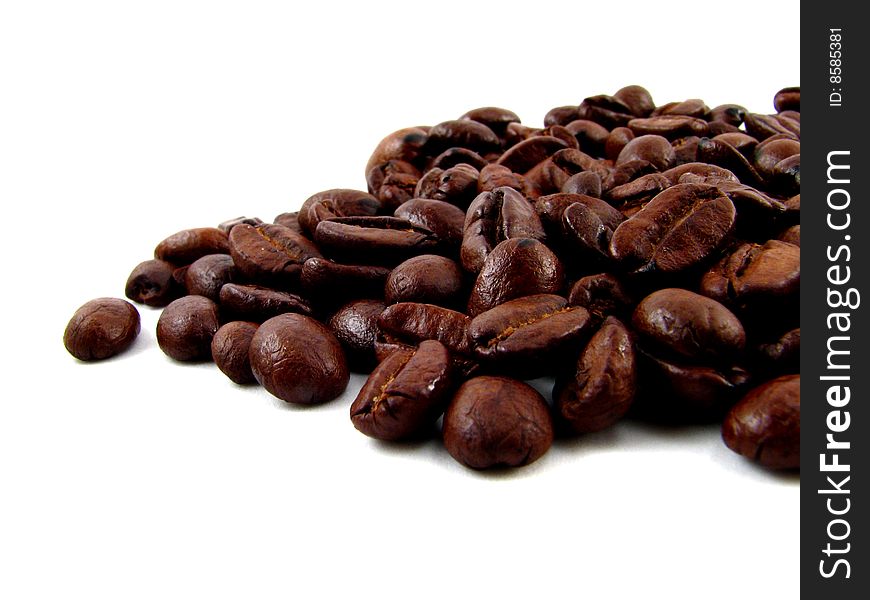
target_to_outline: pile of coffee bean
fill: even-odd
[[[397,130],[378,143],[365,168],[367,190],[332,189],[309,196],[298,212],[280,214],[270,223],[243,217],[210,227],[180,231],[158,243],[153,258],[135,266],[126,283],[126,296],[135,302],[163,308],[156,332],[161,349],[176,361],[212,361],[236,384],[258,383],[285,402],[307,404],[328,402],[344,392],[351,370],[371,374],[350,408],[351,423],[362,433],[385,441],[434,436],[439,418],[444,446],[455,459],[474,469],[526,465],[546,453],[556,435],[580,435],[605,429],[625,417],[675,424],[721,421],[727,447],[770,468],[799,467],[800,90],[786,87],[774,96],[775,114],[756,114],[734,103],[711,108],[696,98],[657,106],[646,88],[634,85],[547,112],[543,128],[528,127],[510,110],[486,106],[440,124]],[[139,331],[139,315],[131,303],[104,297],[85,304],[72,319],[63,338],[68,351],[81,360],[103,359],[126,349]],[[551,402],[522,380],[554,375]]]

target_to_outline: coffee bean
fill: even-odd
[[[500,141],[493,131],[487,126],[479,122],[465,119],[446,121],[434,126],[430,129],[426,147],[428,153],[435,155],[450,147],[460,147],[470,149],[482,155],[500,149]]]
[[[233,228],[229,237],[230,246],[229,251],[235,266],[241,274],[253,282],[263,285],[281,287],[292,287],[298,283],[302,265],[308,258],[321,256],[319,250],[310,240],[290,229],[281,225],[267,224],[256,227],[242,224]]]
[[[713,138],[714,141],[728,144],[737,150],[746,157],[750,157],[758,144],[758,140],[742,132],[735,133],[726,133],[718,135]]]
[[[602,190],[601,178],[595,173],[586,171],[570,176],[562,186],[559,192],[573,194],[586,195],[597,198],[601,198]]]
[[[435,255],[421,255],[407,260],[394,268],[387,279],[384,294],[387,305],[399,302],[416,302],[432,304],[448,307],[454,307],[463,304],[463,273],[459,265],[451,259]]]
[[[509,168],[496,164],[490,164],[481,169],[478,181],[478,193],[492,191],[499,187],[510,187],[524,194],[527,186],[523,177],[516,173],[512,172]]]
[[[780,234],[777,239],[784,242],[790,243],[799,247],[800,247],[800,223],[789,227]]]
[[[443,411],[452,387],[451,362],[448,350],[436,340],[426,340],[415,349],[399,350],[388,357],[374,369],[350,408],[351,419],[356,429],[371,437],[386,440],[405,439],[419,434],[427,425],[431,425]]]
[[[246,285],[227,283],[222,286],[219,293],[219,300],[221,311],[227,315],[241,319],[260,323],[280,314],[290,312],[311,315],[313,310],[309,302],[296,294],[253,285]]]
[[[465,217],[465,212],[460,208],[450,203],[438,200],[416,198],[404,203],[396,209],[394,216],[431,231],[447,246],[451,248],[460,246],[462,240]]]
[[[599,319],[612,315],[620,317],[626,316],[635,302],[631,293],[625,284],[612,274],[606,273],[584,276],[576,282],[571,289],[568,299],[570,305],[583,307]]]
[[[327,255],[336,260],[346,262],[385,265],[395,265],[413,256],[439,251],[444,246],[432,231],[394,217],[377,216],[373,217],[354,217],[336,218],[320,222],[315,233],[315,240]]]
[[[370,191],[380,202],[383,210],[392,211],[404,202],[414,197],[415,188],[421,175],[419,170],[413,165],[407,162],[398,160],[391,160],[375,166],[366,174],[367,185]]]
[[[467,112],[459,118],[462,120],[469,120],[478,122],[486,126],[499,136],[503,137],[507,127],[511,123],[520,123],[520,117],[511,111],[503,108],[493,107],[482,107]]]
[[[705,119],[709,114],[710,110],[701,99],[690,99],[680,102],[674,102],[656,108],[652,114],[653,116],[664,115],[682,115],[701,119]]]
[[[629,85],[618,90],[613,96],[627,106],[633,115],[637,117],[646,117],[655,109],[655,105],[649,91],[644,87],[637,85]]]
[[[710,121],[722,121],[738,127],[743,123],[744,118],[748,111],[742,106],[735,104],[724,104],[713,108],[710,112]]]
[[[249,350],[251,341],[258,327],[256,323],[241,321],[232,321],[220,327],[215,334],[211,342],[211,352],[212,358],[218,368],[233,382],[240,385],[252,383],[256,381],[252,372],[249,359]]]
[[[760,344],[756,349],[756,353],[766,372],[778,374],[791,373],[798,373],[800,369],[800,327],[787,331],[774,340]]]
[[[691,135],[702,137],[708,135],[708,125],[704,120],[682,115],[663,115],[654,117],[633,119],[625,125],[637,136],[653,134],[662,136],[668,139],[672,140]]]
[[[618,127],[611,130],[605,141],[604,147],[605,149],[605,157],[609,160],[615,161],[619,155],[629,142],[633,140],[635,136],[634,132],[630,129],[626,127]]]
[[[320,221],[337,217],[360,216],[375,216],[381,208],[381,202],[371,194],[357,190],[349,189],[331,189],[313,195],[304,202],[298,213],[298,221],[304,234],[312,238]]]
[[[165,306],[182,294],[183,290],[173,279],[173,272],[175,268],[172,264],[158,259],[150,259],[142,262],[133,269],[128,278],[125,287],[125,296],[131,300],[150,306],[159,307]]]
[[[274,224],[281,225],[290,229],[300,234],[303,234],[302,228],[299,222],[299,212],[287,212],[277,215],[273,221]]]
[[[786,87],[777,92],[774,98],[774,106],[776,111],[780,113],[787,111],[800,111],[800,87]]]
[[[523,174],[559,150],[569,147],[563,140],[552,136],[536,136],[525,140],[513,146],[500,156],[496,163],[509,169],[514,172]]]
[[[303,265],[300,277],[301,287],[307,295],[320,301],[331,305],[340,304],[349,299],[360,298],[379,298],[383,296],[385,282],[390,272],[389,268],[379,266],[361,265],[343,265],[324,258],[310,258]]]
[[[785,298],[793,297],[799,292],[800,280],[800,250],[798,246],[777,240],[771,240],[763,244],[743,244],[723,259],[703,276],[700,287],[703,294],[721,302],[744,306],[758,300],[765,302],[779,303]]]
[[[155,258],[180,266],[187,265],[199,258],[209,254],[227,254],[229,250],[227,234],[216,228],[207,227],[183,230],[168,237],[159,243],[155,249]]]
[[[418,188],[416,196],[442,201],[465,208],[477,194],[479,171],[470,165],[463,163],[440,172],[429,189]]]
[[[463,163],[479,171],[481,169],[488,165],[487,160],[480,155],[473,151],[465,148],[449,148],[433,159],[429,168],[445,170]]]
[[[549,110],[544,117],[544,123],[545,127],[549,127],[553,125],[565,125],[572,121],[579,119],[578,105],[569,105],[556,107]]]
[[[329,320],[329,327],[344,349],[349,367],[353,371],[369,373],[378,362],[375,350],[375,343],[379,329],[378,324],[378,319],[386,307],[385,303],[379,300],[370,300],[365,299],[352,301],[339,308]]]
[[[673,146],[666,138],[656,135],[643,135],[633,139],[626,144],[620,152],[616,160],[616,165],[633,160],[644,160],[650,162],[658,171],[664,171],[676,165],[676,156]]]
[[[66,327],[63,338],[67,351],[81,361],[96,361],[106,359],[121,353],[131,345],[140,332],[140,316],[135,307],[127,301],[115,298],[97,298],[84,304],[76,311]]]
[[[723,425],[722,434],[724,442],[731,450],[766,467],[777,469],[798,469],[800,464],[800,375],[789,375],[768,382],[751,390],[729,413]]]
[[[468,331],[470,318],[463,313],[434,305],[421,303],[401,302],[387,307],[378,319],[379,334],[387,344],[392,344],[394,349],[401,345],[414,347],[425,340],[432,339],[440,342],[459,360],[470,358],[472,352]]]
[[[577,119],[565,124],[565,128],[575,136],[580,150],[586,153],[594,155],[602,155],[604,152],[605,145],[610,133],[606,128],[593,121],[582,119]]]
[[[608,263],[611,259],[609,245],[614,231],[625,218],[620,212],[603,201],[584,196],[581,201],[572,204],[566,208],[563,214],[563,227],[565,238],[573,248],[577,250],[582,257],[594,262]]]
[[[302,315],[288,313],[271,318],[262,324],[252,338],[249,355],[252,370],[258,382],[272,394],[288,403],[299,404],[318,404],[334,399],[344,391],[349,380],[349,373],[343,351],[339,342],[327,328],[313,319]]]
[[[224,284],[232,282],[236,275],[234,264],[232,257],[225,254],[213,254],[199,258],[190,265],[185,274],[185,286],[189,294],[204,296],[218,303],[221,288]]]
[[[503,377],[481,376],[466,381],[455,394],[444,416],[443,425],[444,445],[453,458],[464,465],[473,469],[482,469],[523,466],[532,463],[546,453],[553,441],[553,428],[548,406],[541,395],[532,387],[520,381]]]
[[[620,321],[613,317],[607,317],[585,348],[572,370],[557,377],[553,390],[556,416],[576,433],[585,433],[599,431],[613,425],[627,413],[635,397],[637,373],[634,350],[630,332]]]
[[[388,135],[379,142],[369,159],[364,172],[368,173],[373,167],[391,160],[402,160],[416,165],[428,138],[428,128],[416,127],[410,127],[398,130]],[[317,223],[311,223],[303,226],[309,235],[312,235]],[[304,203],[302,208],[299,214],[306,212]],[[349,215],[333,215],[337,216],[351,216]]]
[[[203,296],[190,295],[178,299],[169,304],[160,315],[157,325],[157,341],[162,351],[170,357],[178,361],[195,361],[211,359],[211,341],[220,325],[218,307],[213,301]]]
[[[596,122],[607,128],[612,129],[618,127],[625,126],[634,116],[630,107],[620,99],[614,96],[604,95],[598,95],[585,98],[578,108],[580,118],[591,120]]]

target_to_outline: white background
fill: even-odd
[[[175,2],[1,2],[0,21],[0,195],[3,201],[2,386],[0,393],[0,598],[562,598],[793,598],[798,596],[799,480],[756,469],[723,447],[716,427],[666,430],[625,423],[601,434],[555,444],[549,455],[527,468],[496,476],[470,472],[453,461],[437,442],[403,446],[379,444],[354,431],[346,413],[362,379],[354,378],[346,395],[327,405],[308,409],[289,408],[260,389],[239,389],[212,367],[175,365],[155,346],[156,311],[141,307],[143,332],[128,354],[101,364],[79,364],[64,351],[60,336],[76,307],[95,296],[122,296],[126,275],[163,237],[183,228],[212,225],[240,214],[270,219],[326,187],[364,187],[363,167],[377,140],[398,127],[444,121],[482,104],[508,107],[537,127],[548,109],[637,82],[646,86],[658,103],[701,96],[709,106],[734,101],[758,112],[770,112],[775,91],[799,83],[799,3],[601,2],[397,3]]]

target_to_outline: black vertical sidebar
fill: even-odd
[[[801,261],[803,274],[801,289],[801,590],[806,598],[838,600],[865,598],[870,585],[870,534],[868,528],[867,464],[870,459],[870,358],[868,354],[870,291],[867,284],[870,267],[870,208],[867,122],[870,117],[866,80],[870,27],[859,12],[859,3],[833,2],[803,3],[801,9],[801,116],[806,118],[807,129],[801,127],[802,155]]]

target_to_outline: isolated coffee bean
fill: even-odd
[[[227,283],[221,287],[219,294],[219,301],[222,313],[238,319],[260,323],[280,314],[291,312],[309,315],[313,314],[313,309],[307,300],[295,294],[258,286]]]
[[[626,286],[614,275],[607,273],[584,276],[572,286],[568,299],[570,305],[583,307],[599,319],[612,315],[622,318],[628,314],[636,302]]]
[[[336,260],[358,264],[395,265],[413,256],[436,252],[443,249],[443,245],[432,231],[394,217],[377,216],[373,217],[353,217],[337,218],[320,222],[315,233],[315,240],[325,254]]]
[[[416,225],[432,231],[442,243],[451,248],[458,248],[462,241],[465,217],[465,212],[460,208],[450,203],[438,200],[415,198],[404,203],[395,210],[394,216]]]
[[[308,258],[321,256],[319,250],[310,240],[290,229],[281,225],[267,224],[255,227],[242,224],[232,228],[229,237],[229,251],[237,271],[253,282],[263,285],[281,287],[292,287],[298,283],[302,265]]]
[[[474,284],[468,304],[468,313],[472,317],[514,298],[543,293],[556,294],[563,290],[564,282],[564,271],[561,263],[554,253],[539,241],[527,238],[512,238],[499,243],[488,256]]]
[[[374,216],[381,210],[381,202],[371,194],[362,191],[350,189],[331,189],[314,194],[303,203],[298,214],[298,222],[305,235],[312,240],[319,221],[337,217],[360,216]]]
[[[218,306],[211,300],[202,296],[190,295],[178,299],[169,304],[160,315],[157,325],[157,341],[162,351],[170,357],[179,361],[192,361],[207,360],[211,358],[211,340],[220,326]]]
[[[378,319],[386,307],[384,301],[363,299],[352,301],[339,308],[329,320],[329,327],[344,349],[349,367],[352,371],[369,373],[378,363],[375,351],[375,343],[378,332]]]
[[[544,375],[567,356],[574,354],[591,326],[591,317],[587,310],[578,306],[570,306],[564,297],[548,294],[541,294],[514,299],[499,305],[476,316],[469,324],[469,334],[475,355],[486,368],[526,379]]]
[[[532,387],[520,381],[503,377],[481,376],[466,381],[455,394],[444,416],[443,429],[444,446],[455,460],[473,469],[482,469],[524,466],[537,460],[550,448],[553,438],[553,426],[548,406],[541,395]]]
[[[463,266],[468,271],[474,273],[479,272],[488,256],[496,245],[505,240],[513,238],[528,238],[540,240],[545,238],[544,229],[533,206],[517,191],[508,187],[501,187],[489,192],[481,193],[469,206],[465,219],[463,239],[460,254]]]
[[[724,442],[731,450],[766,467],[777,469],[795,469],[800,467],[800,375],[789,375],[771,381],[754,388],[738,403],[731,409],[723,425],[722,434]]]
[[[159,307],[165,306],[182,294],[183,288],[176,284],[172,274],[175,268],[172,264],[158,259],[145,260],[136,266],[129,275],[125,287],[125,296],[131,300],[150,306]]]
[[[745,347],[746,336],[742,323],[731,311],[717,301],[684,289],[666,288],[652,293],[639,303],[632,316],[632,326],[651,347],[663,348],[692,362],[711,363],[729,362],[739,355]]]
[[[185,286],[189,294],[204,296],[218,303],[221,288],[224,284],[232,282],[237,275],[232,257],[226,254],[214,254],[202,257],[193,262],[185,272]]]
[[[368,265],[343,265],[324,258],[310,258],[303,265],[300,277],[301,287],[306,295],[317,300],[331,305],[340,304],[349,299],[360,298],[382,298],[386,280],[390,272],[390,268]]]
[[[233,382],[240,385],[252,383],[256,381],[250,367],[249,354],[250,343],[258,327],[256,323],[244,321],[232,321],[220,327],[215,334],[211,342],[211,352],[212,358],[218,368]]]
[[[608,317],[592,337],[570,372],[561,374],[556,380],[552,394],[558,419],[576,433],[585,433],[599,431],[613,425],[627,413],[634,399],[636,391],[637,369],[632,339],[629,330],[615,317]]]
[[[183,230],[168,237],[159,243],[155,249],[155,258],[180,266],[187,265],[199,258],[209,254],[229,254],[229,248],[227,234],[217,228],[206,227]]]
[[[350,408],[351,419],[356,429],[371,437],[386,440],[406,439],[421,433],[424,428],[432,424],[444,410],[452,387],[451,364],[449,351],[437,341],[427,339],[414,349],[402,349],[389,356],[374,369]]]
[[[386,280],[384,296],[387,304],[393,304],[399,302],[417,302],[450,307],[455,307],[463,304],[463,272],[456,262],[448,258],[435,255],[421,255],[407,260],[394,268]]]
[[[67,351],[81,361],[96,361],[112,357],[126,350],[134,341],[140,330],[140,316],[135,307],[125,300],[114,298],[97,298],[84,304],[76,311],[66,327],[63,338]]]
[[[620,224],[614,232],[610,244],[611,253],[624,269],[637,273],[654,272],[675,273],[696,265],[713,255],[733,229],[736,215],[734,204],[715,187],[696,184],[678,184],[667,189],[656,196],[634,216]]]
[[[301,404],[318,404],[334,399],[344,391],[349,380],[349,372],[341,345],[328,328],[309,317],[288,313],[268,320],[262,324],[252,338],[249,355],[252,370],[257,380],[272,394],[288,403]]]

